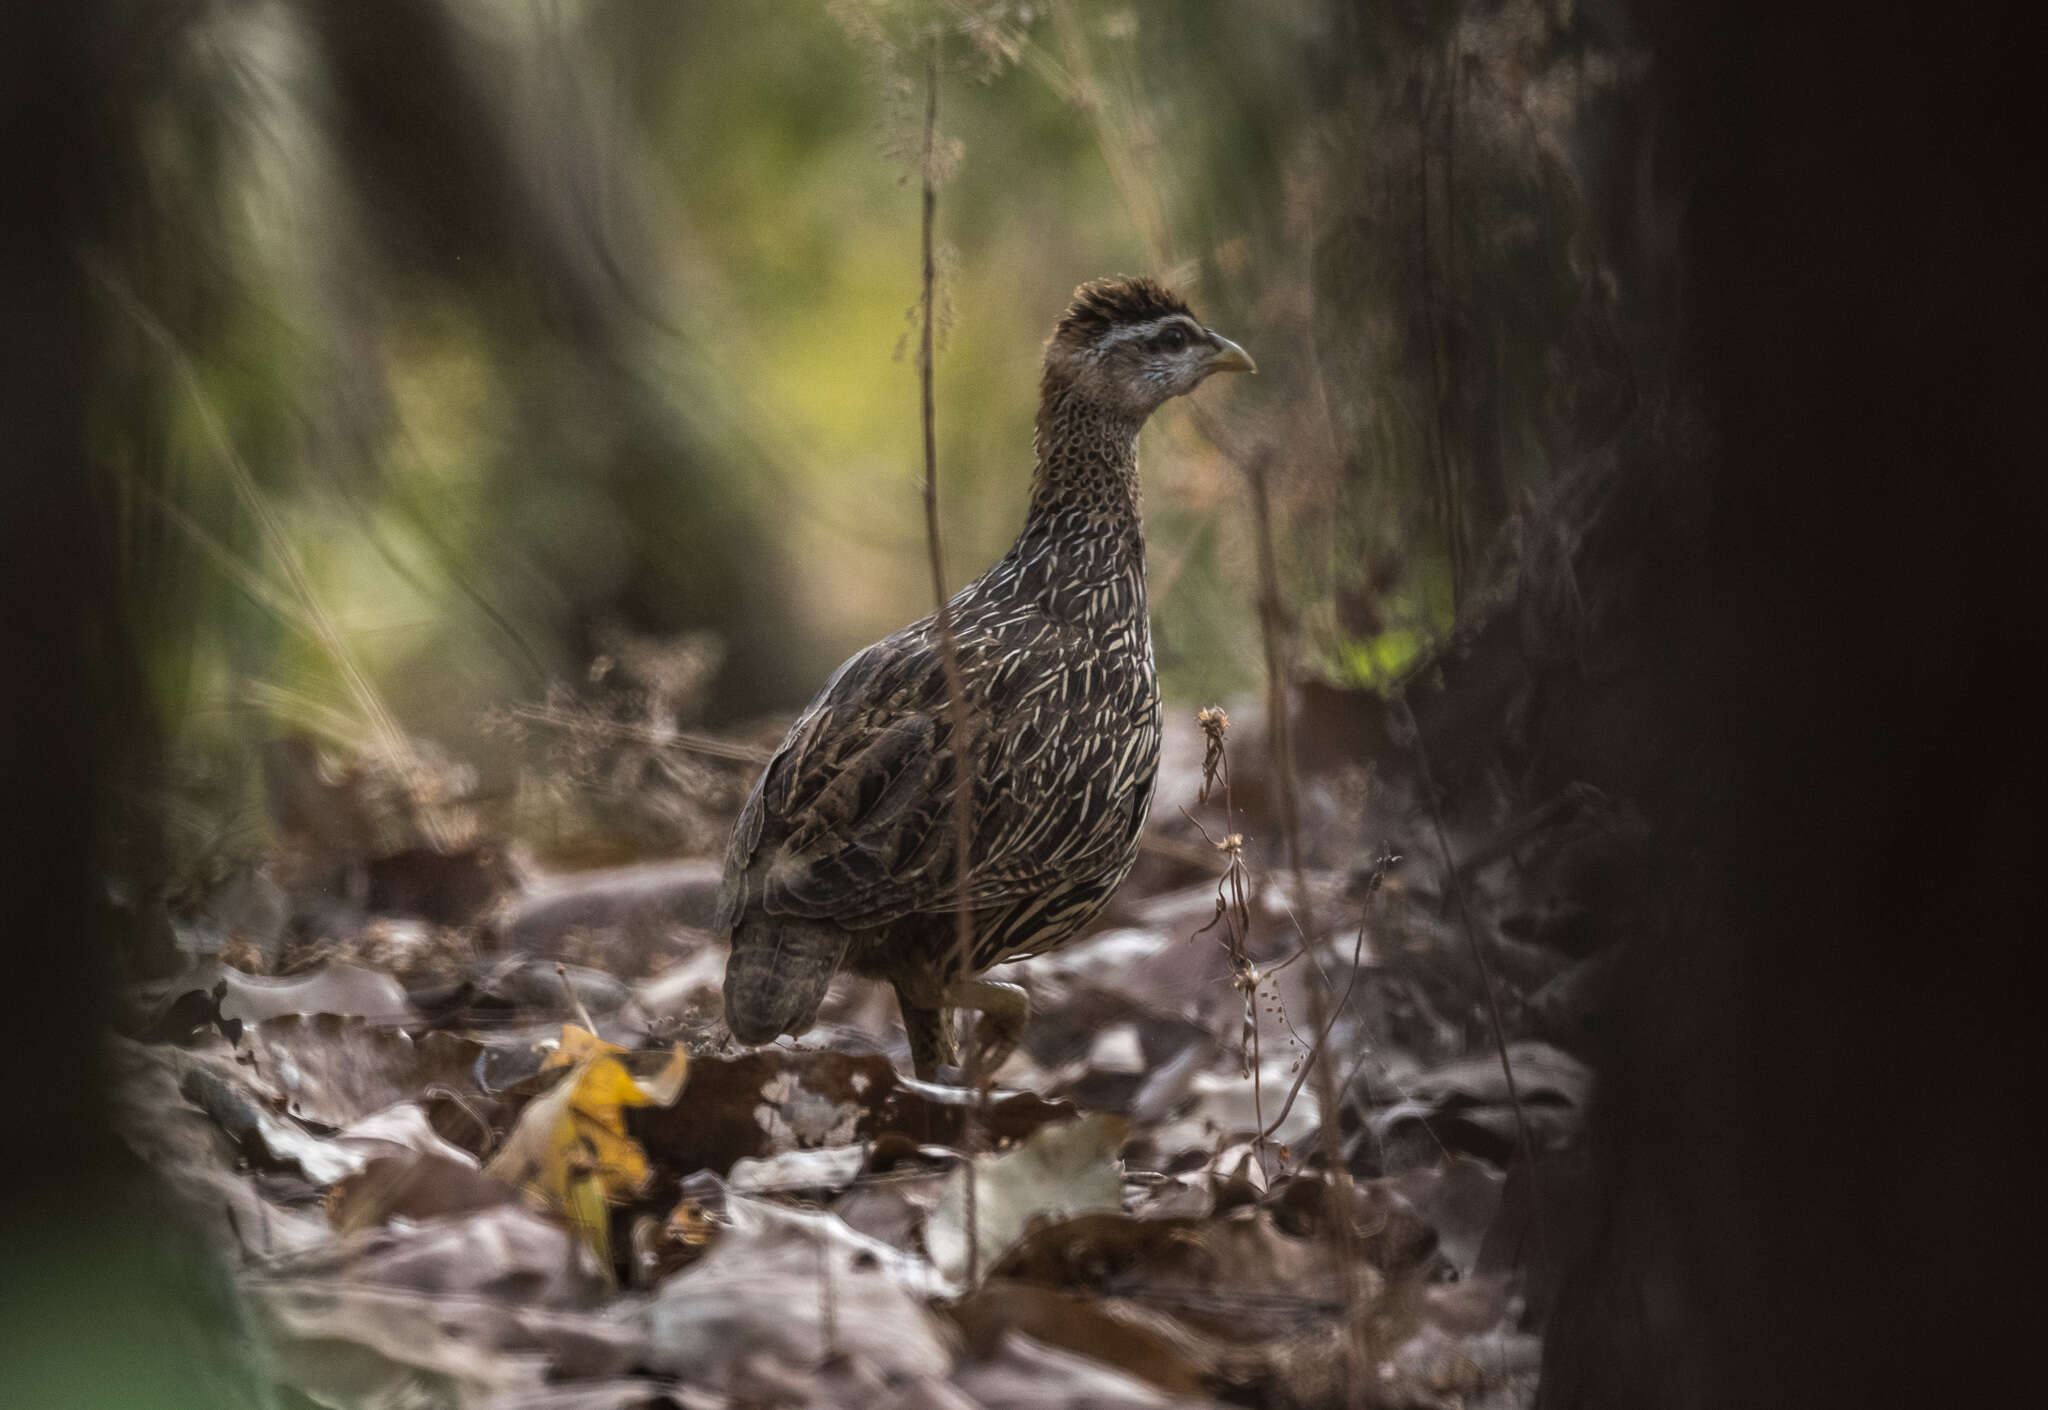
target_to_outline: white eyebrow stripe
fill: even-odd
[[[1140,324],[1113,330],[1096,345],[1106,349],[1129,341],[1149,339],[1171,326],[1181,326],[1195,340],[1207,339],[1207,333],[1190,315],[1174,314]]]

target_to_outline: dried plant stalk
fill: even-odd
[[[928,552],[942,660],[953,727],[951,747],[954,764],[956,876],[954,907],[955,968],[964,975],[972,962],[973,928],[970,900],[973,788],[971,749],[973,730],[945,583],[943,541],[937,501],[938,469],[935,431],[934,332],[937,310],[937,272],[934,251],[934,232],[937,202],[937,125],[940,40],[936,31],[927,40],[925,64],[926,99],[921,146],[921,293],[918,365],[924,466],[923,495]],[[965,1134],[966,1160],[967,1285],[978,1282],[978,1185],[973,1157],[979,1146],[979,1110],[972,1109]],[[976,1050],[970,1049],[968,1080],[985,1088]]]

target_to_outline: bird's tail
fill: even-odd
[[[847,931],[828,922],[793,919],[747,920],[735,930],[724,985],[724,1002],[727,1022],[735,1038],[746,1044],[768,1043],[781,1033],[800,1034],[810,1028],[851,938]]]

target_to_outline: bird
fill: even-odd
[[[769,759],[737,819],[725,863],[714,926],[730,943],[722,997],[733,1039],[754,1046],[808,1031],[838,971],[893,985],[917,1077],[931,1081],[960,1055],[947,1010],[978,1012],[966,1072],[991,1075],[1022,1038],[1030,1010],[1022,988],[980,977],[994,965],[1047,952],[1076,937],[1130,873],[1153,798],[1163,724],[1147,603],[1138,464],[1138,432],[1155,409],[1222,371],[1257,371],[1246,350],[1199,322],[1179,296],[1151,278],[1121,276],[1081,284],[1045,346],[1034,446],[1036,460],[1024,524],[1010,550],[947,603],[968,722],[964,733],[953,717],[940,618],[935,612],[851,656],[831,675]],[[971,780],[967,889],[972,944],[957,943],[959,757]]]

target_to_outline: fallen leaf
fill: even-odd
[[[1206,1342],[1175,1321],[1125,1301],[1054,1289],[1010,1279],[993,1279],[947,1310],[966,1335],[972,1352],[981,1357],[997,1356],[1004,1333],[1021,1333],[1041,1343],[1126,1371],[1165,1391],[1193,1394],[1202,1388],[1204,1374],[1213,1368],[1214,1359]]]
[[[982,1276],[1036,1219],[1062,1219],[1094,1210],[1121,1211],[1121,1172],[1116,1156],[1129,1127],[1122,1117],[1096,1114],[1077,1121],[1045,1126],[1012,1151],[975,1157],[972,1165],[973,1213],[969,1218],[969,1167],[964,1165],[949,1176],[945,1191],[926,1228],[926,1244],[935,1265],[951,1279],[965,1280],[972,1262]],[[970,1224],[972,1246],[979,1254],[970,1260]]]
[[[1388,1181],[1352,1182],[1347,1189],[1350,1225],[1358,1253],[1383,1273],[1396,1274],[1422,1269],[1436,1259],[1439,1242],[1438,1230]],[[1322,1172],[1303,1172],[1280,1179],[1263,1202],[1279,1230],[1294,1237],[1312,1240],[1331,1238],[1331,1181]]]
[[[1505,1175],[1473,1157],[1453,1156],[1444,1157],[1436,1165],[1414,1169],[1381,1182],[1402,1194],[1437,1231],[1444,1255],[1463,1277],[1470,1277],[1476,1268],[1483,1242],[1501,1210]]]
[[[1401,1100],[1374,1113],[1367,1128],[1384,1153],[1381,1158],[1391,1173],[1433,1163],[1447,1153],[1464,1152],[1501,1164],[1512,1159],[1520,1143],[1519,1125],[1497,1054],[1485,1053],[1444,1064],[1409,1078],[1401,1084]],[[1592,1092],[1593,1074],[1585,1064],[1549,1044],[1525,1040],[1509,1044],[1508,1054],[1521,1100],[1522,1116],[1539,1151],[1558,1150],[1570,1144],[1581,1132]]]
[[[289,1014],[327,1013],[359,1017],[373,1022],[402,1023],[418,1018],[402,987],[388,973],[336,960],[304,973],[282,978],[251,975],[226,967],[197,987],[208,987],[224,978],[228,986],[219,1004],[222,1016],[251,1024]]]
[[[659,1168],[677,1181],[700,1170],[723,1176],[742,1158],[764,1159],[789,1151],[841,1147],[900,1134],[915,1144],[960,1145],[970,1124],[978,1122],[987,1139],[1002,1144],[1022,1138],[1048,1122],[1075,1115],[1073,1106],[1025,1092],[997,1093],[982,1107],[978,1093],[902,1078],[881,1055],[793,1051],[769,1048],[730,1057],[704,1057],[693,1064],[687,1089],[673,1106],[629,1111],[626,1129],[645,1147]]]
[[[699,1198],[687,1197],[679,1200],[665,1220],[644,1214],[638,1215],[631,1222],[629,1271],[633,1287],[650,1288],[699,1259],[713,1243],[721,1222]]]
[[[713,1231],[712,1222],[701,1204],[694,1200],[680,1200],[663,1225],[664,1234],[677,1245],[688,1247],[708,1247]]]
[[[257,1071],[285,1096],[291,1113],[329,1126],[342,1126],[440,1085],[467,1092],[475,1089],[473,1071],[483,1046],[473,1040],[447,1032],[431,1032],[416,1040],[404,1030],[380,1025],[358,1016],[329,1013],[292,1013],[256,1022],[248,1033],[248,1048]]]
[[[1233,1142],[1256,1138],[1263,1123],[1275,1124],[1297,1072],[1289,1060],[1275,1059],[1264,1062],[1256,1079],[1235,1072],[1190,1072],[1175,1117],[1142,1134],[1134,1144],[1134,1159],[1142,1156],[1152,1168],[1174,1168],[1172,1163],[1196,1153],[1211,1154]],[[1298,1145],[1318,1128],[1320,1117],[1317,1096],[1305,1083],[1267,1141],[1284,1146]]]
[[[319,1247],[268,1262],[264,1275],[281,1278],[329,1277],[350,1282],[369,1283],[446,1296],[479,1295],[510,1302],[585,1310],[599,1306],[611,1292],[605,1273],[557,1221],[514,1198],[494,1205],[352,1230]]]
[[[267,1359],[278,1378],[317,1405],[365,1410],[399,1406],[470,1406],[490,1403],[492,1397],[539,1390],[547,1380],[618,1376],[642,1362],[646,1336],[632,1316],[538,1305],[529,1300],[464,1293],[427,1292],[328,1276],[246,1279],[241,1286]]]
[[[115,1037],[105,1048],[110,1077],[108,1120],[141,1164],[184,1206],[195,1226],[207,1230],[213,1243],[232,1258],[237,1250],[249,1257],[269,1256],[322,1243],[329,1237],[323,1221],[298,1209],[280,1209],[261,1200],[250,1177],[234,1167],[245,1156],[212,1115],[181,1096],[180,1085],[194,1067],[211,1067],[226,1082],[239,1084],[241,1075],[226,1044],[216,1036],[200,1051],[143,1045]]]
[[[1583,1107],[1590,1098],[1594,1073],[1585,1063],[1548,1043],[1525,1040],[1508,1044],[1508,1058],[1524,1102],[1549,1103]],[[1487,1051],[1430,1069],[1404,1083],[1405,1098],[1447,1106],[1459,1104],[1501,1104],[1509,1097],[1497,1053]]]
[[[270,1112],[243,1085],[207,1068],[193,1067],[186,1072],[180,1086],[181,1095],[206,1111],[251,1164],[263,1170],[296,1172],[314,1185],[328,1185],[359,1169],[368,1157],[325,1140]]]
[[[493,1207],[518,1198],[516,1190],[475,1170],[474,1166],[437,1156],[413,1154],[400,1154],[376,1158],[329,1189],[326,1207],[330,1223],[342,1234],[378,1225],[398,1215],[416,1221]]]
[[[796,1210],[734,1195],[727,1202],[728,1227],[702,1259],[660,1285],[648,1309],[651,1343],[647,1366],[658,1372],[689,1376],[693,1383],[723,1390],[751,1358],[789,1365],[810,1367],[833,1353],[859,1356],[892,1376],[945,1376],[955,1362],[955,1333],[926,1310],[925,1300],[945,1289],[927,1264],[852,1231],[832,1215]]]
[[[312,1278],[299,1280],[244,1280],[241,1291],[276,1377],[314,1405],[362,1410],[388,1405],[470,1405],[494,1395],[541,1387],[550,1370],[537,1339],[510,1335],[505,1311],[487,1300],[443,1299],[413,1292]]]
[[[1295,1238],[1280,1230],[1263,1210],[1250,1217],[1142,1220],[1120,1213],[1090,1213],[1032,1229],[988,1271],[990,1277],[1012,1277],[1052,1287],[1086,1290],[1130,1298],[1209,1334],[1242,1342],[1289,1333],[1306,1321],[1336,1317],[1344,1308],[1344,1292],[1332,1266],[1329,1243]]]
[[[832,1212],[855,1229],[900,1249],[922,1251],[924,1230],[943,1193],[950,1173],[960,1156],[946,1147],[918,1146],[899,1134],[890,1134],[868,1147],[871,1158],[860,1178],[830,1205]]]
[[[1014,1331],[1003,1336],[995,1356],[962,1368],[955,1381],[986,1410],[1219,1410],[1219,1403],[1210,1399],[1171,1394],[1113,1367],[1041,1343]]]
[[[595,1255],[600,1265],[609,1271],[614,1266],[607,1201],[606,1178],[597,1167],[580,1160],[571,1160],[562,1208],[571,1226]],[[644,1174],[634,1187],[644,1183]]]
[[[627,1069],[620,1050],[584,1030],[565,1025],[559,1047],[549,1061],[566,1070],[555,1086],[529,1103],[485,1174],[522,1189],[531,1201],[571,1219],[588,1245],[609,1263],[608,1203],[620,1203],[644,1188],[650,1170],[644,1149],[626,1133],[623,1112],[628,1107],[662,1106],[674,1102],[688,1076],[688,1059],[679,1046],[672,1051],[662,1069],[647,1080],[636,1079]]]
[[[479,1163],[473,1154],[441,1137],[422,1103],[409,1101],[395,1104],[352,1122],[333,1134],[333,1141],[344,1148],[360,1151],[370,1158],[407,1152],[434,1157],[475,1170]]]
[[[573,1384],[550,1385],[540,1389],[495,1396],[482,1404],[478,1410],[731,1410],[728,1398],[671,1381],[656,1381],[637,1376]]]
[[[763,1158],[744,1158],[734,1163],[726,1183],[734,1192],[758,1194],[834,1194],[852,1185],[866,1164],[868,1148],[862,1144],[807,1150],[790,1151]]]

